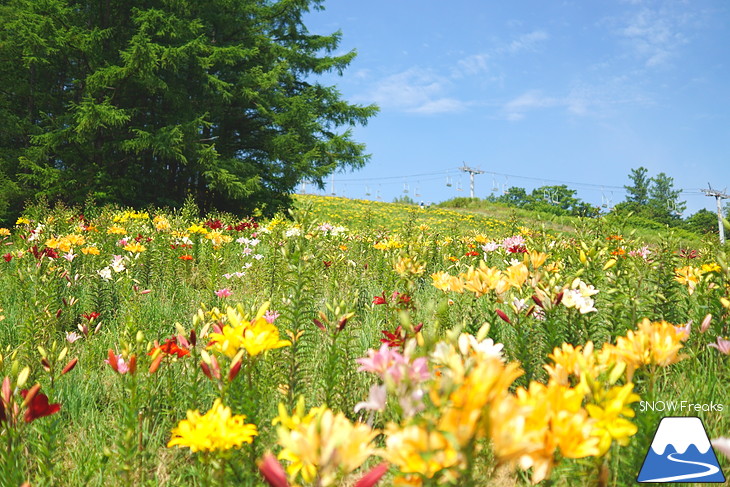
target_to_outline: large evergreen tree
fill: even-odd
[[[647,169],[643,167],[640,167],[635,169],[631,169],[631,174],[628,176],[632,183],[630,186],[624,186],[627,192],[626,201],[638,205],[646,205],[649,201],[649,188],[651,180],[647,175]]]
[[[667,223],[673,220],[678,220],[686,208],[686,202],[678,200],[682,190],[674,190],[674,179],[662,172],[651,179],[651,185],[649,189],[649,204],[654,214],[654,219]]]
[[[363,145],[351,139],[350,127],[368,122],[378,108],[346,103],[335,88],[318,83],[315,76],[328,72],[342,73],[356,54],[334,55],[341,33],[324,36],[309,33],[302,19],[308,11],[322,9],[323,0],[15,0],[5,0],[0,7],[0,124],[0,183],[19,193],[36,191],[49,197],[80,203],[91,193],[99,202],[114,201],[131,205],[178,204],[190,193],[204,206],[242,211],[265,202],[270,210],[288,202],[288,195],[302,178],[322,184],[325,177],[337,169],[361,167],[367,160]]]

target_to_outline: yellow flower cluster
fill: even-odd
[[[157,231],[171,231],[171,225],[168,219],[163,215],[156,215],[153,220],[153,223]]]
[[[234,448],[240,448],[243,443],[252,443],[253,437],[258,434],[256,426],[252,424],[245,424],[245,415],[232,415],[230,409],[222,404],[220,399],[216,399],[211,409],[202,416],[197,410],[187,412],[187,419],[181,421],[172,431],[172,437],[168,443],[168,447],[178,446],[190,448],[192,452],[205,451],[209,452],[216,451],[224,451]]]
[[[645,365],[665,367],[686,358],[678,353],[683,346],[683,342],[688,338],[688,334],[674,325],[664,321],[658,322],[652,322],[648,319],[644,319],[638,326],[638,331],[629,330],[626,336],[617,338],[616,345],[603,347],[617,360],[625,364],[627,369],[627,377],[629,381],[632,379],[634,371],[640,367]]]
[[[207,229],[203,226],[198,224],[194,224],[189,227],[188,227],[187,231],[191,234],[198,234],[205,235],[208,233],[208,229]]]
[[[54,237],[46,240],[45,246],[53,249],[57,249],[63,252],[68,252],[74,247],[82,246],[87,242],[84,236],[77,234],[70,234],[63,237],[58,238]]]
[[[268,307],[268,302],[259,309],[256,316],[250,321],[245,320],[240,311],[229,306],[224,316],[225,322],[220,332],[215,332],[210,334],[211,341],[210,348],[227,356],[232,359],[238,354],[240,350],[245,349],[249,356],[254,356],[266,351],[292,345],[290,341],[279,339],[279,332],[277,328],[263,317]]]
[[[140,253],[146,250],[146,247],[138,242],[134,241],[129,243],[122,248],[127,251],[133,253]]]
[[[127,233],[127,230],[123,227],[117,225],[113,225],[107,229],[107,234],[111,234],[124,235]]]
[[[406,245],[402,242],[394,239],[392,240],[385,239],[377,242],[373,246],[374,248],[380,250],[385,250],[398,249],[403,247]]]
[[[713,263],[704,264],[700,267],[696,267],[689,265],[675,269],[675,275],[674,279],[681,284],[687,286],[689,294],[692,295],[702,278],[707,274],[720,272],[721,268],[718,264],[713,262]]]
[[[0,236],[10,236],[11,234],[10,230],[6,228],[2,227],[4,228],[0,228]]]
[[[502,294],[513,288],[521,288],[531,275],[526,263],[520,262],[512,265],[503,271],[495,267],[489,267],[482,261],[478,267],[470,267],[466,272],[453,276],[443,272],[431,274],[435,288],[445,291],[463,292],[463,290],[474,292],[476,297],[483,296],[493,291],[497,294]]]
[[[427,429],[418,425],[412,425],[401,428],[391,423],[386,430],[386,457],[388,461],[397,466],[402,474],[408,478],[413,474],[419,474],[408,481],[410,485],[421,485],[420,477],[432,478],[437,474],[444,470],[454,466],[459,462],[459,456],[457,451],[444,433]]]
[[[81,252],[86,255],[100,255],[100,250],[94,245],[89,245],[83,248],[82,247]]]
[[[132,220],[148,220],[150,215],[146,212],[129,211],[125,211],[123,214],[117,215],[113,218],[114,223],[124,223],[131,219]]]
[[[592,436],[592,422],[582,405],[584,395],[578,390],[551,381],[547,385],[532,381],[527,389],[521,388],[517,389],[516,394],[508,396],[491,410],[492,428],[492,443],[495,453],[501,461],[510,464],[517,464],[524,469],[533,467],[532,482],[536,483],[549,476],[555,461],[555,454],[558,450],[562,456],[568,458],[581,458],[599,455],[598,438]]]
[[[223,234],[220,230],[213,230],[215,231],[208,232],[205,236],[206,239],[210,240],[214,248],[217,249],[221,247],[224,243],[229,243],[233,240],[231,236]]]
[[[622,386],[616,384],[626,371],[626,364],[617,360],[611,345],[607,345],[601,350],[594,350],[593,343],[589,341],[584,347],[564,344],[549,356],[554,364],[545,366],[550,378],[550,382],[565,386],[577,383],[576,389],[586,396],[587,403],[585,407],[589,415],[594,421],[591,434],[599,439],[598,447],[600,455],[606,454],[613,440],[622,445],[626,445],[630,437],[637,433],[637,427],[626,418],[634,417],[634,412],[628,405],[639,400],[639,396],[633,393],[633,384],[629,382]]]
[[[290,417],[283,405],[279,404],[279,416],[272,421],[274,425],[279,424],[277,429],[279,445],[284,448],[278,455],[279,459],[289,462],[287,469],[291,481],[295,482],[299,475],[307,484],[317,480],[317,485],[323,486],[340,485],[339,481],[345,476],[357,469],[371,456],[377,453],[377,449],[372,442],[379,432],[362,423],[352,423],[341,413],[335,413],[325,406],[316,407],[304,415],[304,403],[301,398],[296,409]]]
[[[435,372],[426,392],[434,411],[401,425],[389,424],[386,429],[386,447],[383,454],[401,473],[396,483],[421,486],[425,479],[456,480],[470,466],[467,461],[488,439],[498,462],[532,470],[532,483],[548,478],[558,458],[581,458],[606,455],[614,441],[624,446],[638,429],[630,420],[635,414],[630,405],[639,400],[630,381],[619,385],[626,368],[611,344],[596,352],[591,341],[583,347],[564,344],[550,355],[552,363],[546,367],[549,377],[547,384],[534,381],[510,393],[514,381],[523,374],[518,364],[505,362],[501,354],[502,346],[484,338],[485,331],[476,336],[461,334],[453,343],[442,341],[436,344],[429,360]]]
[[[402,256],[394,263],[394,269],[399,276],[406,278],[422,275],[425,270],[426,264],[415,259],[409,256]]]

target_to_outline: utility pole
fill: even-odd
[[[472,168],[467,166],[466,166],[465,162],[462,168],[459,168],[464,172],[470,173],[470,197],[473,198],[475,197],[474,188],[474,174],[483,174],[484,171]]]
[[[717,207],[718,223],[720,243],[723,244],[725,243],[724,227],[722,213],[721,200],[724,199],[730,198],[730,196],[724,193],[717,190],[713,190],[710,184],[708,183],[709,189],[703,189],[700,191],[705,192],[706,196],[714,196],[716,199]]]

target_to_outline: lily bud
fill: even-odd
[[[231,365],[228,376],[228,381],[231,382],[234,380],[240,371],[242,364],[242,360],[238,359],[235,363]]]
[[[118,372],[119,368],[118,367],[118,362],[117,357],[112,350],[113,349],[109,349],[108,352],[108,357],[107,362],[113,370]]]
[[[707,331],[708,330],[712,320],[712,314],[707,314],[701,323],[700,328],[700,332],[703,333]]]
[[[200,364],[201,369],[206,377],[207,377],[212,380],[213,378],[209,366],[204,362],[206,361],[201,361]]]
[[[61,375],[63,375],[71,371],[76,366],[78,362],[78,358],[73,358],[63,369],[61,373]]]
[[[271,453],[267,453],[259,463],[258,466],[260,472],[268,484],[272,487],[291,487],[288,482],[286,473],[281,465],[275,457]]]
[[[154,374],[158,369],[164,356],[164,354],[160,353],[158,353],[154,360],[152,362],[149,368],[149,372],[150,374]]]
[[[374,467],[363,476],[359,481],[355,483],[354,487],[372,487],[376,485],[383,476],[388,472],[389,466],[387,462],[383,462]]]
[[[509,324],[511,324],[511,320],[510,319],[503,311],[499,309],[495,309],[496,314],[504,321]]]
[[[9,406],[12,392],[11,387],[10,378],[6,375],[3,380],[2,386],[0,390],[1,391],[0,395],[0,399],[2,399],[2,403]],[[2,404],[0,404],[0,407],[2,407]]]
[[[30,367],[26,366],[21,371],[18,376],[16,385],[18,388],[22,388],[25,384],[29,376],[30,371]]]
[[[136,355],[131,355],[129,359],[128,370],[129,368],[129,372],[132,376],[136,371],[137,361],[137,359]]]
[[[23,406],[26,407],[30,404],[33,399],[40,389],[40,384],[36,384],[29,390],[28,390],[26,394],[23,402]]]

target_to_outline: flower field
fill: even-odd
[[[201,215],[190,203],[176,211],[97,208],[78,209],[30,207],[14,226],[0,229],[0,486],[148,486],[390,486],[633,485],[662,416],[700,416],[727,476],[730,451],[730,330],[730,270],[724,249],[712,241],[681,241],[668,233],[642,241],[619,221],[599,219],[577,222],[575,231],[559,233],[527,220],[499,221],[480,214],[300,195],[292,214],[267,220],[221,214]]]

